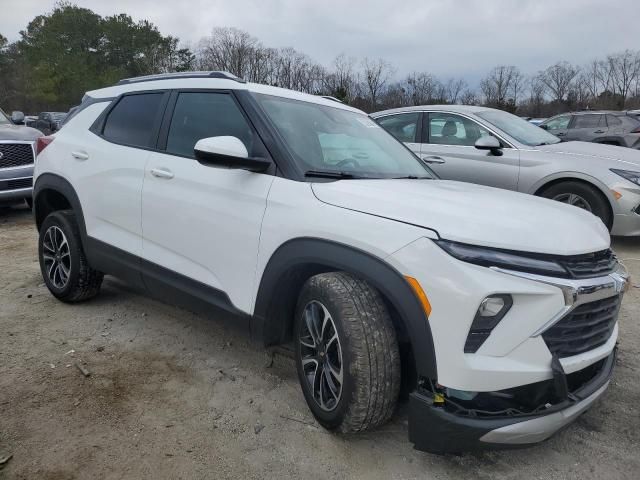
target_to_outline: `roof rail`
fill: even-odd
[[[222,71],[190,71],[188,72],[180,72],[142,76],[122,79],[115,84],[118,85],[123,85],[151,81],[177,79],[192,78],[212,78],[232,80],[241,83],[247,83],[242,79],[228,72]]]
[[[321,95],[321,98],[327,99],[333,101],[340,103],[344,103],[344,102],[337,98],[332,96],[326,95]]]

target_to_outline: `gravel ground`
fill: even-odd
[[[625,298],[620,319],[620,353],[616,373],[606,397],[570,427],[541,446],[522,450],[439,457],[414,450],[407,440],[407,419],[402,407],[390,423],[374,432],[347,437],[327,433],[313,421],[299,388],[292,359],[277,354],[273,359],[233,324],[233,318],[196,315],[141,296],[109,277],[99,298],[74,307],[56,301],[42,284],[36,254],[36,233],[27,209],[0,210],[0,429],[0,458],[13,455],[0,472],[2,479],[128,479],[132,478],[213,479],[233,478],[492,479],[637,479],[640,468],[640,381],[640,328],[638,321],[640,290],[633,287]],[[640,276],[640,240],[616,240],[613,246],[635,276]],[[75,364],[91,372],[86,378]]]

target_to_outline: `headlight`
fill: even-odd
[[[531,253],[510,251],[477,246],[444,240],[434,240],[441,248],[454,257],[458,259],[466,262],[488,267],[496,267],[543,275],[548,275],[558,277],[568,277],[569,275],[566,269],[556,261],[543,255]]]
[[[616,169],[610,169],[612,172],[620,176],[637,185],[640,185],[640,172],[624,170]]]

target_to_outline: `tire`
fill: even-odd
[[[308,406],[319,423],[327,429],[346,433],[362,431],[378,426],[386,422],[394,412],[399,393],[401,375],[399,350],[394,327],[385,304],[379,292],[366,282],[343,272],[332,272],[317,275],[309,279],[303,287],[297,304],[295,322],[295,347],[298,376]],[[315,350],[309,346],[314,342],[307,320],[317,314],[324,320],[328,315],[331,322],[326,322],[324,339],[326,344],[325,354],[314,355],[318,360],[315,366],[312,360]],[[316,368],[319,375],[319,382],[313,385],[324,385],[325,402],[321,402],[322,390],[312,388],[311,379]],[[328,380],[336,387],[339,376],[330,374],[338,370],[342,378],[339,395],[334,395]],[[329,341],[337,332],[337,340]],[[336,347],[340,349],[341,355],[336,355]]]
[[[576,196],[580,199],[585,202],[588,207],[587,210],[599,217],[610,231],[612,224],[612,217],[610,208],[605,197],[594,187],[586,183],[574,181],[565,181],[551,186],[543,191],[541,195],[543,197],[568,203],[569,196]],[[579,205],[575,205],[580,208],[584,208]]]
[[[75,217],[70,210],[54,212],[47,216],[41,227],[38,248],[41,271],[45,284],[53,295],[60,300],[69,303],[79,302],[90,299],[98,294],[103,280],[103,273],[91,268],[88,263],[82,247],[79,230]]]

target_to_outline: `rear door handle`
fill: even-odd
[[[89,155],[85,152],[81,151],[73,151],[71,154],[73,158],[80,160],[87,160],[89,159]]]
[[[594,131],[594,133],[599,134],[606,133],[602,130],[596,130],[598,131]]]
[[[445,160],[441,157],[432,155],[422,155],[421,157],[423,161],[433,164],[444,164]]]
[[[151,169],[151,173],[154,177],[166,179],[170,179],[174,178],[174,174],[170,171],[166,169],[158,168],[153,168],[155,169]]]

